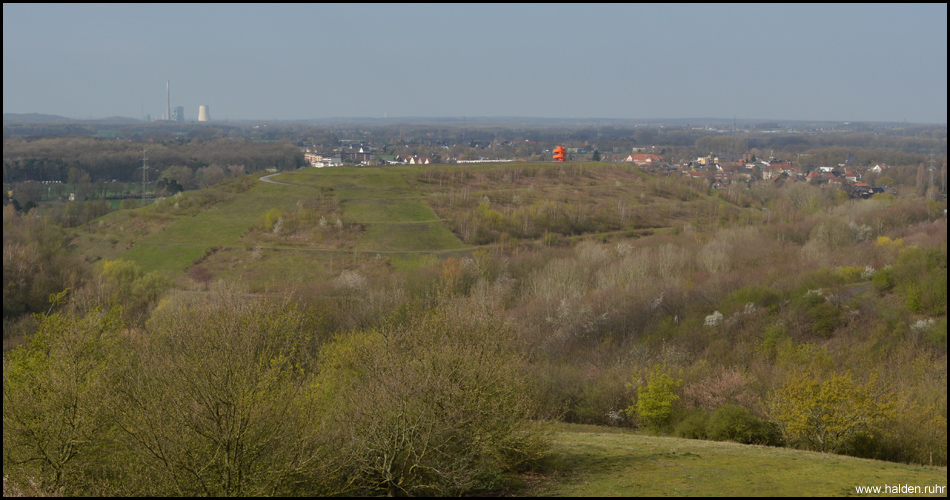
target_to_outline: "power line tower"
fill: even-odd
[[[934,186],[934,182],[935,166],[935,154],[934,150],[932,150],[929,161],[929,167],[930,179],[928,187],[928,190]]]
[[[141,168],[143,172],[142,189],[142,197],[141,206],[145,206],[146,196],[146,188],[148,184],[148,165],[147,144],[143,150],[142,166]]]

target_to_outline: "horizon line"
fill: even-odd
[[[350,120],[391,122],[403,120],[431,120],[444,121],[451,120],[464,122],[468,120],[491,121],[510,120],[577,121],[634,122],[694,121],[701,122],[717,121],[724,122],[791,122],[851,124],[858,123],[873,123],[919,125],[941,125],[946,126],[948,122],[919,122],[903,120],[865,120],[764,118],[710,117],[642,117],[620,118],[590,117],[556,117],[500,115],[459,115],[425,116],[409,116],[381,117],[375,116],[341,116],[306,118],[225,118],[203,123],[252,122],[297,122],[320,121],[345,121]],[[46,113],[31,112],[27,113],[6,113],[2,114],[5,123],[8,117],[44,116],[78,122],[116,120],[130,120],[138,122],[171,122],[171,120],[148,120],[118,115],[99,117],[76,118]],[[185,122],[197,122],[196,118]]]

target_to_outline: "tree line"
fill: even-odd
[[[29,180],[71,182],[72,177],[82,178],[85,174],[92,181],[116,179],[121,182],[141,181],[143,152],[146,148],[150,167],[155,170],[148,175],[154,179],[157,174],[173,166],[185,167],[194,172],[209,166],[243,165],[248,173],[273,168],[284,170],[296,169],[304,164],[302,151],[288,141],[274,142],[258,142],[221,138],[210,140],[174,140],[146,143],[123,140],[109,140],[78,136],[34,139],[4,139],[3,178],[4,183],[21,182]]]

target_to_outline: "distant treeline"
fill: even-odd
[[[549,158],[547,151],[556,144],[597,150],[602,153],[629,153],[634,148],[649,148],[673,162],[711,153],[735,158],[750,151],[763,158],[774,153],[777,158],[797,160],[807,167],[835,166],[850,156],[855,166],[883,163],[890,166],[913,165],[928,161],[930,155],[945,156],[947,151],[946,126],[799,132],[757,128],[751,131],[723,132],[707,129],[683,127],[554,126],[538,127],[511,125],[423,125],[419,124],[353,125],[266,124],[257,126],[173,124],[155,122],[140,126],[80,123],[54,124],[4,124],[3,179],[6,183],[30,180],[67,182],[72,168],[77,179],[88,173],[91,182],[116,180],[130,183],[141,178],[143,150],[147,145],[150,166],[160,173],[170,167],[186,167],[195,173],[202,167],[243,165],[248,173],[268,168],[291,169],[304,165],[301,146],[314,146],[321,150],[364,144],[372,147],[375,155],[425,155],[434,158],[461,158],[465,156],[543,160]]]
[[[246,139],[176,140],[147,143],[138,143],[126,140],[108,140],[77,136],[65,136],[37,139],[5,139],[3,150],[3,182],[42,181],[69,181],[70,169],[76,175],[88,174],[91,181],[112,180],[131,182],[141,178],[143,151],[147,148],[149,167],[159,173],[172,166],[184,166],[193,170],[213,165],[244,165],[246,172],[261,171],[271,167],[283,170],[294,169],[305,164],[301,150],[287,141],[273,142],[254,142]]]

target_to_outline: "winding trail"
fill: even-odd
[[[275,173],[273,174],[267,175],[259,178],[260,181],[276,184],[292,186],[304,186],[300,184],[294,184],[275,181],[270,179],[272,177],[281,174],[279,173]]]

